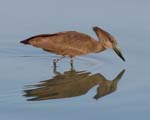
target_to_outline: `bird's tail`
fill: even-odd
[[[29,41],[31,41],[27,39],[27,40],[20,41],[20,43],[26,44],[30,44]]]

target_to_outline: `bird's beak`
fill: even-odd
[[[125,58],[124,58],[118,45],[116,45],[118,44],[114,45],[113,49],[120,58],[124,61],[125,61]]]

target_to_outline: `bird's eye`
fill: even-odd
[[[112,44],[114,42],[112,38],[109,37],[109,40]]]

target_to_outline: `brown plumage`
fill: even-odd
[[[76,56],[99,52],[103,51],[108,48],[113,48],[118,55],[125,61],[124,57],[122,56],[121,52],[118,47],[115,38],[107,32],[97,27],[93,27],[93,29],[99,39],[99,41],[97,41],[93,38],[88,35],[75,31],[71,31],[61,32],[53,34],[45,34],[34,36],[25,40],[21,41],[21,43],[28,44],[36,47],[41,48],[46,51],[54,53],[60,55],[62,55],[62,57],[54,60],[54,64],[55,63],[61,59],[63,57],[68,56],[71,58],[71,62],[72,64],[73,60],[72,58]]]

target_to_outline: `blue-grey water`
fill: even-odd
[[[49,119],[56,120],[77,120],[75,119],[84,120],[100,120],[98,119],[113,120],[134,120],[149,120],[150,116],[150,97],[149,93],[150,89],[149,70],[149,62],[150,60],[149,51],[150,38],[149,34],[150,30],[149,24],[150,18],[149,14],[150,8],[150,1],[146,0],[129,0],[123,1],[117,0],[113,1],[97,0],[91,0],[87,1],[83,0],[65,0],[61,1],[55,0],[28,0],[24,1],[16,0],[11,1],[5,0],[6,1],[0,0],[0,7],[0,74],[0,120],[51,120]],[[31,36],[43,33],[54,33],[60,31],[71,30],[75,30],[87,33],[97,39],[91,28],[96,25],[105,29],[115,36],[119,44],[126,59],[126,62],[122,62],[120,58],[110,49],[101,53],[77,57],[74,62],[74,68],[71,70],[68,57],[62,60],[58,63],[59,64],[55,72],[52,61],[57,55],[45,52],[39,49],[20,44],[19,41]]]

